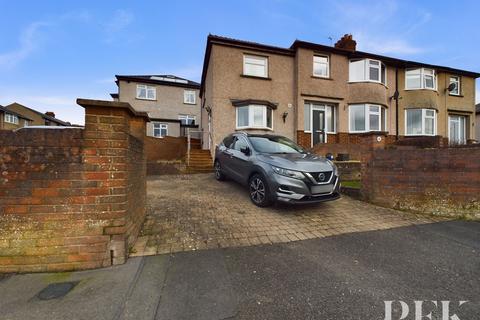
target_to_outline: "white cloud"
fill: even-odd
[[[34,22],[29,25],[21,33],[18,40],[19,44],[18,48],[8,52],[0,54],[0,67],[13,67],[33,53],[38,46],[39,36],[40,29],[49,25],[49,23],[43,22]]]
[[[117,38],[118,34],[125,30],[134,20],[134,15],[130,12],[125,10],[119,9],[114,12],[112,19],[104,24],[104,30],[107,37],[106,40],[108,42],[112,42]]]
[[[383,1],[369,1],[360,3],[347,0],[345,1],[330,1],[330,14],[336,18],[332,22],[336,29],[343,33],[352,33],[353,37],[357,42],[357,49],[382,54],[404,55],[405,56],[426,52],[428,48],[416,46],[412,42],[412,37],[418,29],[429,23],[432,16],[429,12],[416,10],[415,8],[406,8],[403,3],[395,0]],[[392,23],[407,9],[410,13],[410,18],[402,19],[401,28],[398,24]]]

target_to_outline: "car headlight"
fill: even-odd
[[[333,175],[338,176],[338,169],[336,165],[335,165],[333,161],[327,159],[327,161],[332,167]]]
[[[273,171],[278,174],[292,178],[299,179],[304,179],[305,177],[302,172],[286,169],[274,166],[272,166]]]

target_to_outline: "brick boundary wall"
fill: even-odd
[[[143,148],[143,139],[148,115],[136,112],[126,103],[78,99],[77,103],[85,108],[85,129],[22,129],[18,131],[0,131],[0,273],[25,272],[67,271],[102,267],[124,263],[128,255],[129,246],[133,245],[144,219],[146,200],[146,163]]]
[[[461,147],[424,149],[416,147],[391,147],[385,150],[378,149],[373,151],[370,156],[365,158],[362,167],[362,195],[365,200],[383,206],[420,212],[456,216],[466,216],[471,218],[480,219],[480,144]]]

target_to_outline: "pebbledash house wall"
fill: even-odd
[[[434,108],[437,112],[437,135],[448,140],[448,114],[468,116],[467,139],[475,139],[474,99],[475,91],[474,73],[459,70],[461,81],[461,94],[457,96],[450,95],[447,90],[449,75],[460,76],[448,67],[437,71],[437,90],[405,90],[405,71],[408,62],[401,63],[391,58],[379,57],[366,53],[362,53],[308,43],[293,44],[292,48],[280,48],[254,43],[209,35],[203,71],[201,93],[203,101],[202,110],[202,128],[208,132],[208,114],[207,110],[211,109],[211,133],[213,141],[210,145],[205,141],[203,148],[212,150],[229,133],[236,131],[235,108],[230,100],[267,100],[278,104],[278,108],[273,111],[273,130],[263,130],[259,132],[286,135],[307,149],[311,147],[311,133],[304,130],[304,103],[330,104],[336,106],[336,130],[334,134],[329,134],[324,149],[328,149],[334,144],[350,145],[359,143],[361,135],[370,133],[351,133],[349,129],[349,105],[369,103],[381,105],[386,108],[387,120],[386,132],[372,132],[391,144],[397,140],[397,103],[394,98],[397,87],[399,92],[398,107],[398,139],[405,138],[405,110],[409,108]],[[386,84],[371,82],[349,82],[349,61],[353,58],[369,58],[378,59],[386,64]],[[268,79],[243,76],[243,54],[259,55],[268,57]],[[330,59],[330,74],[328,78],[321,78],[313,75],[313,55],[328,55]],[[413,63],[411,67],[420,68],[423,64]],[[288,115],[284,123],[281,115],[286,112]],[[247,132],[258,132],[247,128]]]
[[[200,124],[200,101],[198,88],[185,87],[148,83],[148,86],[152,86],[156,88],[156,100],[136,99],[136,89],[137,85],[145,83],[132,81],[119,80],[118,87],[119,97],[119,101],[129,103],[135,110],[139,111],[148,112],[153,121],[147,123],[147,127],[146,132],[147,136],[153,136],[153,122],[168,124],[168,136],[177,137],[181,135],[180,122],[178,122],[179,115],[190,115],[196,117],[196,124]],[[184,90],[191,90],[196,92],[196,97],[195,104],[184,104]]]
[[[362,167],[362,195],[365,200],[383,206],[420,212],[454,216],[464,216],[480,220],[480,156],[480,145],[468,145],[468,146],[445,148],[433,148],[425,149],[411,146],[407,147],[391,147],[387,149],[380,148],[372,150]]]
[[[97,268],[124,263],[128,255],[128,248],[133,244],[144,220],[146,197],[146,166],[143,144],[147,115],[135,111],[126,103],[78,99],[77,103],[85,107],[85,128],[39,129],[23,129],[15,132],[7,131],[0,132],[0,272],[30,272],[63,271]]]

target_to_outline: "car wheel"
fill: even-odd
[[[224,181],[225,180],[225,176],[222,172],[221,166],[219,161],[217,159],[214,164],[214,171],[216,180],[220,181]]]
[[[272,204],[271,196],[270,195],[268,185],[265,178],[262,175],[256,174],[250,178],[249,183],[249,192],[251,201],[256,205],[260,207],[266,207]]]

